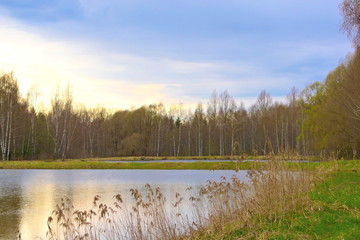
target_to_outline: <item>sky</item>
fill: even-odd
[[[167,105],[181,103],[192,107],[199,102],[206,103],[214,89],[219,93],[227,90],[238,102],[242,101],[247,106],[253,104],[262,90],[266,90],[276,101],[284,101],[293,86],[301,90],[314,81],[323,81],[328,73],[336,67],[340,61],[353,51],[350,42],[340,30],[341,20],[339,13],[340,0],[221,0],[133,0],[129,1],[115,0],[0,0],[0,72],[13,71],[19,83],[21,93],[25,96],[30,89],[36,89],[39,94],[39,101],[46,107],[56,90],[71,86],[75,102],[90,107],[102,106],[113,109],[124,109],[161,102]]]

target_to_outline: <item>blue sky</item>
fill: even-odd
[[[264,0],[260,1],[244,0],[186,0],[178,1],[164,0],[144,1],[138,0],[126,1],[104,0],[65,0],[61,1],[41,0],[0,0],[0,70],[5,71],[13,70],[18,79],[23,95],[35,85],[41,94],[42,99],[46,104],[57,86],[63,87],[68,82],[72,87],[76,101],[91,106],[101,105],[111,108],[128,108],[162,101],[166,104],[180,103],[195,104],[200,101],[206,103],[213,90],[221,91],[228,90],[232,96],[248,105],[254,102],[261,90],[265,89],[277,100],[283,100],[293,86],[301,90],[311,82],[322,81],[333,68],[352,51],[351,44],[339,30],[341,20],[338,7],[340,0]]]

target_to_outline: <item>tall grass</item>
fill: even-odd
[[[263,169],[252,170],[248,172],[249,181],[244,182],[234,176],[230,179],[222,178],[218,181],[210,181],[200,189],[199,193],[185,201],[181,193],[176,193],[175,200],[171,205],[166,203],[166,199],[159,188],[153,188],[147,183],[146,191],[141,193],[138,189],[130,189],[132,203],[125,203],[121,195],[114,196],[112,204],[108,205],[102,202],[100,196],[94,196],[93,207],[89,210],[75,210],[69,198],[62,198],[53,213],[48,220],[48,229],[46,238],[51,240],[94,239],[134,239],[138,240],[167,239],[190,239],[197,238],[213,232],[221,232],[226,225],[234,222],[239,226],[251,228],[251,219],[257,218],[260,222],[273,221],[278,221],[289,211],[306,207],[309,203],[308,193],[311,187],[312,175],[306,171],[296,171],[289,169],[285,161],[273,160],[268,162]]]

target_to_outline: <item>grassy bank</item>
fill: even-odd
[[[0,169],[153,169],[176,170],[188,169],[197,170],[229,170],[252,169],[258,166],[262,165],[262,163],[244,162],[245,163],[231,162],[189,162],[185,163],[173,162],[165,162],[129,163],[112,163],[96,161],[87,161],[72,160],[68,161],[14,161],[0,162]]]
[[[321,159],[319,157],[311,156],[303,156],[289,155],[283,154],[281,155],[273,156],[267,155],[269,156],[252,156],[248,155],[230,156],[180,156],[176,157],[172,156],[163,156],[159,157],[153,156],[139,156],[117,157],[95,158],[85,158],[80,160],[93,161],[107,161],[111,160],[124,161],[140,161],[163,160],[245,160],[243,159],[252,160],[269,160],[275,158],[285,160],[298,160],[317,161]]]
[[[64,161],[10,161],[0,162],[0,169],[153,169],[180,170],[184,169],[201,170],[241,170],[256,169],[264,165],[264,162],[243,162],[239,161],[227,162],[203,162],[199,161],[195,162],[147,162],[141,163],[135,162],[123,163],[119,162],[112,163],[101,161],[70,160]],[[309,162],[297,163],[289,162],[288,164],[295,169],[303,168],[310,169],[316,168],[319,164],[315,162]]]
[[[265,216],[259,216],[252,219],[244,225],[243,222],[232,221],[225,226],[222,231],[200,235],[197,239],[360,239],[360,160],[352,161],[340,161],[323,163],[321,168],[326,169],[331,171],[320,177],[310,193],[310,202],[306,207],[295,209],[284,214],[275,219]]]

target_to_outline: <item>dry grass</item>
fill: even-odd
[[[234,178],[229,182],[226,183],[225,179],[219,183],[212,182],[205,187],[205,194],[211,201],[209,218],[210,220],[206,226],[205,231],[199,231],[194,235],[188,238],[211,239],[222,239],[224,234],[229,234],[229,231],[241,228],[246,228],[248,233],[243,239],[247,239],[251,238],[262,239],[253,228],[258,229],[263,224],[280,221],[287,218],[286,214],[297,209],[301,211],[311,206],[309,194],[313,181],[313,176],[321,174],[304,170],[300,171],[294,171],[285,161],[273,160],[267,163],[262,170],[252,170],[247,173],[250,180],[249,184],[245,184]],[[233,229],[224,229],[230,225]]]
[[[209,181],[200,191],[198,195],[190,197],[186,202],[178,192],[170,208],[159,188],[153,189],[150,185],[146,185],[146,193],[141,193],[136,189],[131,189],[132,203],[124,203],[121,195],[114,196],[114,202],[109,206],[100,202],[100,196],[95,196],[92,209],[85,211],[75,210],[71,203],[70,199],[64,198],[48,220],[48,226],[47,239],[55,240],[86,239],[134,239],[138,240],[167,239],[180,239],[207,238],[211,235],[221,233],[229,223],[235,223],[237,227],[251,228],[251,219],[257,218],[258,222],[279,221],[286,212],[307,207],[310,201],[307,193],[311,190],[312,175],[306,171],[298,171],[290,170],[287,163],[279,160],[272,160],[261,170],[250,170],[248,176],[251,181],[244,183],[234,176],[230,179],[223,178],[219,181]]]

